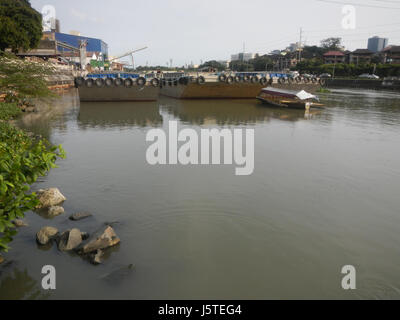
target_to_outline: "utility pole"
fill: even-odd
[[[299,62],[301,62],[302,50],[302,33],[303,35],[302,27],[300,27],[300,34],[299,49]]]

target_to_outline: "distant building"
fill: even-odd
[[[388,46],[381,51],[381,54],[383,58],[383,62],[385,63],[396,64],[400,64],[400,46]]]
[[[381,51],[388,46],[388,38],[381,38],[377,36],[375,36],[373,37],[368,39],[368,50],[369,50],[374,53],[380,52]]]
[[[359,64],[364,63],[371,63],[371,60],[374,54],[375,53],[367,49],[358,49],[354,51],[349,53],[349,63]]]
[[[296,42],[297,43],[291,43],[287,48],[288,51],[293,52],[298,51],[296,50],[300,49],[300,43]]]
[[[94,54],[98,57],[101,53],[104,59],[108,59],[108,46],[105,42],[100,39],[80,36],[69,34],[59,33],[55,32],[54,35],[56,41],[66,43],[69,45],[79,48],[80,41],[87,41],[87,45],[86,49],[88,54],[91,56]],[[69,50],[59,47],[57,51],[64,52],[69,52]]]
[[[231,61],[248,61],[254,58],[256,54],[252,53],[240,53],[236,54],[232,54],[231,57]]]
[[[325,64],[344,63],[345,61],[345,55],[343,52],[339,51],[331,51],[327,52],[323,55],[324,61]]]

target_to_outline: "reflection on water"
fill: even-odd
[[[28,270],[25,268],[23,271],[13,266],[2,266],[0,270],[0,300],[25,300],[42,299],[46,299],[50,296],[43,292],[37,281],[30,277]]]
[[[308,120],[321,114],[321,110],[314,110],[308,111],[302,110],[277,108],[264,105],[260,102],[247,99],[245,100],[182,100],[170,99],[162,96],[159,101],[161,110],[166,112],[177,118],[184,123],[199,125],[207,124],[228,125],[240,125],[262,123],[275,119],[290,121]]]
[[[147,127],[156,127],[162,124],[162,118],[159,111],[159,107],[157,102],[147,102],[138,104],[134,102],[120,102],[116,103],[110,102],[95,103],[91,102],[82,102],[79,109],[78,122],[79,126],[83,128],[96,126],[101,127],[115,126],[116,127],[128,127],[132,126]]]
[[[20,232],[6,258],[15,260],[32,274],[46,264],[57,265],[57,288],[50,298],[153,299],[216,299],[399,298],[400,200],[397,193],[400,188],[400,94],[349,90],[336,90],[332,93],[319,95],[327,108],[310,112],[271,108],[252,100],[178,100],[162,98],[156,103],[85,103],[75,106],[73,96],[64,113],[45,120],[26,121],[25,125],[33,130],[46,130],[53,142],[62,143],[67,153],[67,159],[58,162],[59,168],[53,170],[35,188],[59,187],[68,199],[64,204],[66,213],[49,221],[36,214],[27,214],[29,227]],[[146,161],[146,131],[154,127],[167,128],[170,119],[178,120],[180,126],[190,126],[197,130],[204,126],[225,127],[250,127],[255,129],[255,173],[247,177],[236,177],[230,166],[149,166]],[[78,228],[89,233],[107,221],[118,221],[114,228],[122,243],[102,265],[95,267],[75,256],[61,253],[54,246],[38,251],[35,242],[35,232],[48,222],[62,231],[75,226],[66,216],[76,212],[92,212],[93,218],[81,221]],[[1,298],[33,296],[35,291],[23,271],[7,278],[6,286],[1,288]],[[341,290],[341,267],[353,264],[357,271],[357,292]],[[101,280],[104,275],[131,264],[136,266],[133,273],[118,273],[118,280],[110,291],[110,284]],[[30,292],[20,284],[22,277],[27,281]]]

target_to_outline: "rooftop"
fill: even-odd
[[[344,53],[340,51],[330,51],[326,52],[323,56],[344,56]]]

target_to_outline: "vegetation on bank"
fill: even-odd
[[[19,108],[14,104],[0,103],[0,130],[0,251],[6,251],[9,249],[8,245],[16,234],[16,228],[13,222],[16,219],[24,217],[24,213],[35,208],[39,204],[35,193],[30,193],[30,185],[37,181],[39,176],[45,175],[50,169],[55,167],[56,159],[65,157],[64,151],[61,146],[53,146],[47,141],[43,139],[37,140],[30,137],[24,132],[5,121],[15,117],[19,114]]]
[[[10,120],[17,117],[21,114],[21,109],[17,107],[17,104],[15,103],[0,103],[0,121],[3,120]]]

